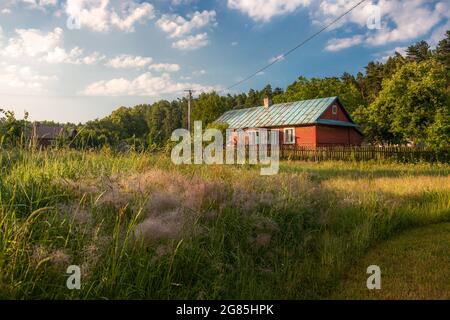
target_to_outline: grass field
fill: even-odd
[[[443,223],[420,228],[405,232],[381,244],[373,249],[349,271],[346,280],[342,282],[331,297],[335,299],[429,299],[450,299],[450,223]],[[366,290],[366,276],[364,272],[368,265],[378,264],[382,272],[382,285],[380,290]]]
[[[165,156],[133,153],[120,155],[104,152],[49,151],[45,152],[3,151],[0,155],[0,298],[95,299],[101,298],[196,299],[300,299],[329,298],[348,278],[348,272],[362,261],[370,249],[405,230],[442,222],[450,222],[450,165],[437,164],[353,163],[337,162],[312,163],[300,162],[282,162],[278,176],[260,176],[258,168],[251,166],[174,166]],[[80,265],[82,274],[82,290],[67,290],[66,285],[68,265]],[[349,290],[345,297],[356,298]]]

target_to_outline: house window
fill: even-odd
[[[337,107],[338,106],[334,105],[332,107],[332,113],[333,115],[337,115]]]
[[[295,142],[295,132],[294,128],[287,128],[285,129],[284,130],[284,144],[294,144]]]

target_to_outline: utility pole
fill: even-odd
[[[184,91],[188,92],[188,116],[187,114],[188,129],[189,133],[191,130],[191,119],[190,121],[191,115],[191,109],[192,95],[194,91],[194,90],[189,89]]]

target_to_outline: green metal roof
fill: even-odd
[[[319,119],[329,106],[333,104],[338,98],[336,97],[329,97],[325,98],[300,101],[288,103],[275,104],[267,108],[263,106],[229,111],[223,114],[217,121],[227,123],[230,129],[232,129],[271,127],[291,125],[310,124],[319,123],[325,121]],[[331,121],[334,123],[328,123],[335,125],[353,125],[351,123],[340,121]]]

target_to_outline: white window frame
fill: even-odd
[[[337,115],[337,111],[338,113],[337,109],[339,109],[336,107],[338,106],[334,104],[332,107],[332,113],[333,115]]]
[[[283,131],[283,140],[284,144],[295,144],[296,137],[295,134],[295,128],[291,127],[293,128],[284,128]],[[292,141],[287,141],[287,136],[286,132],[289,130],[292,130]]]

